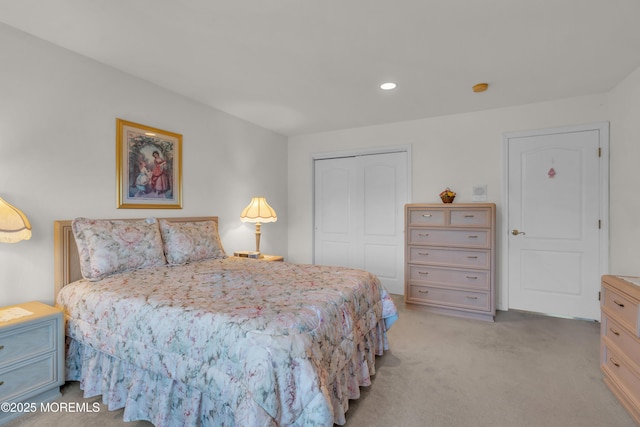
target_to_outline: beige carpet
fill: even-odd
[[[358,427],[448,427],[504,427],[520,426],[543,427],[631,427],[636,425],[604,384],[599,367],[599,323],[555,318],[513,311],[499,312],[495,323],[462,319],[406,309],[401,299],[397,299],[401,317],[389,332],[391,350],[377,360],[377,371],[371,387],[363,388],[361,399],[352,402],[347,415],[347,426]],[[121,410],[110,412],[103,405],[97,413],[42,413],[26,416],[7,425],[12,427],[151,426],[148,422],[123,423]],[[77,383],[68,383],[63,389],[62,401],[100,401],[100,398],[83,399]]]

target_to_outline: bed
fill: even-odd
[[[392,300],[374,275],[360,270],[226,257],[217,232],[218,217],[154,219],[54,221],[55,303],[66,312],[66,380],[79,382],[86,398],[99,395],[110,410],[124,409],[124,421],[147,420],[158,426],[330,426],[344,423],[349,399],[358,399],[360,386],[371,386],[371,377],[375,372],[375,358],[388,349],[386,331],[398,315]]]

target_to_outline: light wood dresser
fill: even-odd
[[[640,314],[639,310],[640,300],[640,277],[602,276],[601,313],[601,368],[604,374],[604,380],[609,388],[640,426]]]
[[[405,204],[405,301],[408,307],[417,306],[440,313],[493,321],[495,316],[495,231],[496,213],[495,204],[490,203],[456,204]]]

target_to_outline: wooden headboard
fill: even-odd
[[[71,227],[72,220],[55,220],[54,226],[54,302],[57,297],[58,292],[66,285],[82,278],[78,251]],[[157,218],[173,222],[188,222],[213,221],[218,224],[218,216],[207,216],[205,217],[186,217],[164,218]],[[132,218],[130,219],[113,219],[120,221],[138,221],[146,218]]]

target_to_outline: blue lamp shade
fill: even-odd
[[[24,240],[29,240],[31,237],[31,226],[27,218],[24,213],[1,198],[0,199],[0,242],[9,243],[15,243]]]

